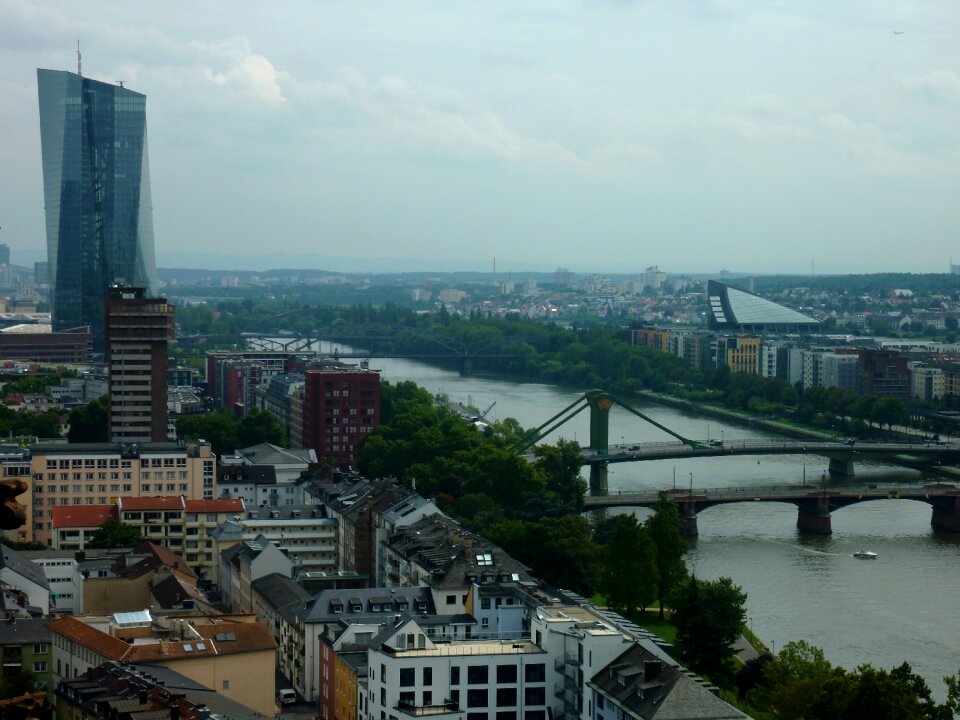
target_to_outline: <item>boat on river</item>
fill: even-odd
[[[853,554],[853,557],[860,559],[877,559],[878,557],[877,553],[867,550],[859,550]]]

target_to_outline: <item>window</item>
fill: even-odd
[[[432,686],[432,667],[427,666],[423,668],[423,679],[422,684],[425,686]]]
[[[467,673],[467,684],[488,684],[488,673],[489,667],[486,665],[469,665]]]
[[[496,703],[498,707],[511,707],[517,705],[517,689],[512,687],[508,688],[498,688],[496,691],[497,698]]]
[[[532,682],[545,682],[545,664],[528,664],[525,668],[525,681],[529,683]]]
[[[416,701],[415,698],[415,692],[409,691],[405,692],[399,692],[399,701],[401,705],[414,706]]]
[[[497,684],[509,684],[516,683],[518,675],[516,665],[501,665],[497,667]]]
[[[229,690],[230,686],[229,680],[223,680],[222,683],[222,689],[225,690]]]
[[[517,720],[517,715],[516,711],[498,711],[496,714],[496,720]]]
[[[525,705],[545,705],[545,687],[527,687],[524,692]]]
[[[415,668],[401,668],[399,675],[399,685],[402,687],[411,687],[415,685]]]
[[[524,720],[546,720],[545,715],[545,711],[541,710],[535,710],[531,711],[526,711],[524,715]]]
[[[491,609],[491,603],[490,598],[482,598],[481,601],[481,609],[487,610]]]
[[[423,691],[423,699],[422,706],[430,706],[433,704],[432,699],[432,691]]]
[[[456,596],[454,595],[447,595],[446,598],[446,603],[447,605],[451,605],[456,604]]]
[[[451,669],[450,680],[451,684],[460,684],[460,666],[452,666]]]
[[[481,689],[469,689],[467,692],[467,707],[487,707],[488,703],[488,692],[486,688]]]
[[[42,673],[47,671],[47,662],[33,662],[33,671],[38,673]]]

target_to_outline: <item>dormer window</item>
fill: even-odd
[[[333,603],[332,606],[332,611],[334,614],[338,614],[343,612],[343,607],[342,603]]]

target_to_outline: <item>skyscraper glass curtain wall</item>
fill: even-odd
[[[104,350],[104,304],[110,285],[119,281],[146,288],[149,295],[157,294],[145,110],[147,96],[119,86],[92,80],[71,72],[38,69],[39,104],[48,254],[54,330],[88,325],[92,328],[95,351]]]

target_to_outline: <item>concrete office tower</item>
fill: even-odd
[[[175,334],[175,308],[167,303],[165,298],[147,298],[143,288],[114,285],[109,288],[105,313],[106,319],[104,331],[108,366],[108,405],[109,441],[122,443],[159,442],[167,439],[167,343]]]
[[[39,106],[49,267],[54,330],[60,330],[85,325],[93,327],[95,353],[104,351],[103,314],[109,286],[119,281],[146,288],[148,296],[157,294],[144,95],[122,87],[92,80],[70,72],[38,69]]]

